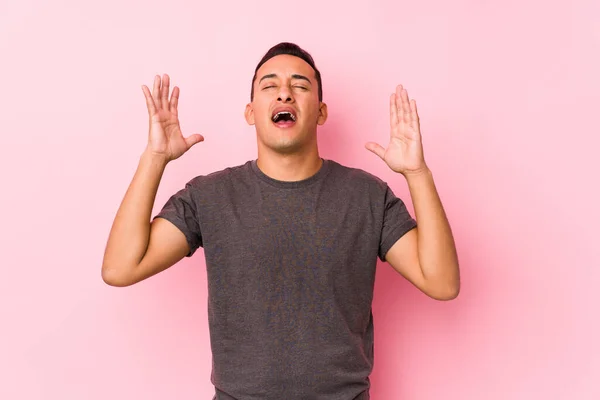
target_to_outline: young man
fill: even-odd
[[[245,118],[257,130],[258,158],[246,164],[192,179],[184,188],[170,198],[151,223],[151,212],[159,182],[167,163],[181,156],[192,146],[204,139],[199,134],[184,138],[180,130],[177,112],[179,89],[175,87],[169,99],[169,76],[156,77],[152,93],[143,85],[150,119],[149,140],[132,182],[117,213],[106,248],[102,270],[103,281],[112,286],[128,286],[160,272],[203,246],[206,260],[209,298],[208,302],[213,368],[211,379],[216,389],[215,400],[369,399],[369,378],[373,364],[373,325],[371,309],[377,257],[385,261],[426,294],[441,301],[455,298],[459,291],[459,271],[453,237],[429,169],[424,160],[416,104],[400,85],[390,99],[391,136],[387,148],[371,142],[366,147],[407,180],[415,210],[416,222],[385,182],[363,171],[320,158],[317,145],[317,126],[325,123],[328,109],[322,98],[322,80],[311,56],[293,43],[281,43],[269,50],[256,68]]]

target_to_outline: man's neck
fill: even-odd
[[[264,174],[275,180],[291,182],[307,179],[316,174],[320,169],[323,163],[316,148],[306,153],[294,154],[282,154],[266,151],[259,151],[257,165]]]

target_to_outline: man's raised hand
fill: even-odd
[[[164,74],[161,81],[161,76],[155,76],[153,89],[151,94],[148,86],[142,85],[142,89],[145,96],[149,117],[149,136],[147,150],[154,154],[165,158],[166,162],[171,161],[178,158],[188,150],[195,144],[204,140],[203,136],[199,134],[195,134],[188,137],[184,138],[180,128],[177,109],[180,89],[175,85],[169,100],[169,91],[170,79],[168,75]]]
[[[424,159],[419,120],[416,103],[415,100],[409,100],[407,91],[400,85],[398,85],[395,93],[390,96],[390,140],[386,149],[378,143],[370,142],[366,144],[366,148],[381,158],[393,171],[407,175],[421,172],[427,169]]]

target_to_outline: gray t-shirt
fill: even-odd
[[[369,399],[369,378],[373,365],[373,322],[371,310],[377,257],[383,260],[386,253],[397,240],[417,225],[402,201],[394,195],[386,183],[362,170],[349,168],[330,160],[324,160],[321,169],[309,179],[295,182],[277,181],[265,175],[257,166],[256,161],[192,179],[185,187],[170,198],[157,216],[169,220],[184,233],[191,250],[189,256],[200,246],[204,248],[208,282],[208,316],[213,360],[211,380],[216,389],[216,400],[293,400],[297,399],[358,400]]]

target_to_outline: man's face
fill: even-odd
[[[327,117],[326,105],[318,100],[318,85],[313,68],[301,58],[289,55],[279,55],[270,59],[261,66],[257,72],[256,79],[253,85],[254,91],[253,101],[246,106],[245,116],[248,123],[255,126],[260,147],[265,146],[280,153],[293,153],[301,150],[306,146],[316,144],[316,135],[317,125],[322,125]]]

